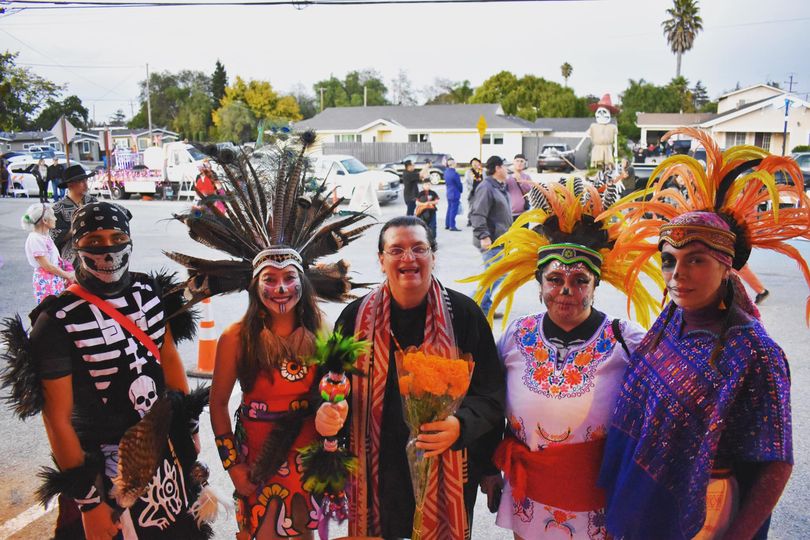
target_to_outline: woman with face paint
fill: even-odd
[[[239,499],[239,516],[240,528],[245,537],[263,539],[296,537],[311,538],[311,531],[318,527],[318,504],[302,487],[298,450],[317,440],[310,408],[315,398],[312,387],[318,384],[317,370],[308,368],[306,361],[314,351],[315,333],[321,328],[322,314],[316,303],[314,290],[303,272],[301,259],[293,249],[280,247],[266,250],[255,259],[254,276],[248,288],[249,304],[243,319],[227,328],[219,339],[211,395],[211,415],[213,431],[218,435],[216,442]],[[227,402],[238,379],[243,395],[237,413],[236,436],[233,435]]]
[[[318,440],[313,415],[320,400],[318,389],[321,374],[307,363],[315,350],[315,335],[322,327],[322,315],[315,298],[337,301],[346,300],[353,285],[347,278],[348,263],[315,264],[319,257],[335,253],[359,235],[367,226],[346,229],[366,217],[360,213],[338,218],[332,212],[341,202],[329,203],[321,191],[312,196],[304,192],[302,181],[308,165],[303,151],[314,141],[314,133],[305,133],[288,144],[263,148],[263,154],[271,156],[271,164],[246,155],[234,156],[222,153],[213,156],[223,172],[225,196],[204,199],[187,214],[179,216],[194,239],[229,254],[236,259],[214,261],[173,253],[168,255],[190,269],[186,292],[194,302],[216,294],[248,290],[248,308],[241,320],[228,327],[218,340],[210,401],[211,420],[217,449],[236,492],[239,539],[312,538],[321,516],[320,505],[303,486],[300,450]],[[232,425],[228,402],[238,380],[242,395]]]
[[[34,294],[38,305],[47,296],[60,294],[71,281],[75,280],[72,266],[60,258],[57,248],[48,232],[55,226],[56,218],[52,208],[47,203],[38,203],[30,206],[22,217],[21,222],[23,229],[29,231],[25,246],[25,251],[30,265],[34,268],[33,279]]]
[[[57,522],[57,537],[99,539],[122,538],[205,538],[209,530],[206,524],[199,525],[190,511],[201,488],[202,469],[195,465],[198,445],[196,438],[198,417],[207,399],[207,391],[191,394],[174,340],[193,336],[193,321],[190,315],[176,317],[167,325],[168,313],[180,309],[182,297],[168,293],[173,286],[167,276],[151,276],[129,271],[131,249],[129,211],[112,203],[88,203],[75,213],[71,227],[72,241],[81,261],[75,275],[76,283],[59,296],[48,296],[30,316],[34,324],[27,347],[17,348],[19,357],[37,371],[29,378],[16,371],[18,381],[5,380],[17,402],[17,413],[23,416],[42,412],[57,470],[48,470],[41,492],[49,498],[60,493],[60,516]],[[40,387],[21,392],[26,380],[41,381]],[[69,509],[76,508],[82,513],[72,522]]]
[[[743,267],[753,247],[766,247],[792,257],[800,266],[807,281],[810,277],[806,261],[784,241],[809,234],[810,216],[798,166],[790,158],[776,157],[756,147],[735,147],[721,153],[711,136],[691,128],[675,130],[699,141],[707,152],[707,169],[690,157],[676,156],[662,163],[650,202],[625,202],[614,211],[626,211],[630,227],[619,243],[630,238],[656,240],[670,301],[632,356],[608,436],[599,482],[607,492],[606,524],[609,534],[628,539],[707,539],[766,538],[769,517],[789,477],[793,464],[789,370],[785,354],[768,334],[734,270]],[[688,200],[662,185],[676,174],[687,189]],[[802,203],[799,208],[779,208],[779,196],[791,195]],[[774,174],[777,170],[792,179],[793,185],[775,185]],[[635,264],[643,264],[657,253],[652,248],[638,255]],[[759,211],[760,204],[771,199],[775,210]],[[645,220],[646,211],[665,217]]]
[[[507,309],[517,288],[536,279],[540,286],[539,300],[547,311],[522,317],[509,324],[497,345],[506,374],[508,430],[493,459],[506,478],[490,477],[481,488],[494,494],[502,490],[496,524],[512,531],[516,539],[559,538],[595,539],[607,537],[603,524],[604,494],[596,485],[607,429],[628,357],[644,335],[644,329],[631,321],[611,318],[593,307],[596,288],[603,278],[621,290],[624,272],[629,268],[627,257],[613,251],[613,244],[622,229],[594,219],[603,209],[597,191],[592,186],[573,182],[540,186],[546,206],[524,213],[495,244],[503,246],[503,256],[483,273],[465,281],[479,281],[477,300],[495,279],[505,276],[501,290],[494,296],[493,307],[507,298]],[[647,321],[655,303],[645,289],[628,292],[640,319]],[[643,269],[648,275],[656,271],[650,264]],[[533,229],[526,229],[526,223],[539,224]]]

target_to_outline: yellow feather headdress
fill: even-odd
[[[506,300],[504,327],[511,309],[514,295],[518,289],[535,278],[540,252],[548,245],[572,244],[598,256],[601,260],[599,271],[600,279],[606,281],[628,296],[627,309],[629,315],[632,303],[635,311],[635,319],[647,327],[660,308],[658,303],[645,287],[628,288],[625,276],[631,272],[647,274],[658,289],[663,290],[663,283],[656,246],[644,241],[626,243],[618,249],[614,244],[624,225],[620,220],[610,221],[597,219],[604,209],[598,191],[588,183],[575,191],[573,178],[564,184],[554,183],[536,186],[547,202],[544,208],[537,208],[523,213],[503,235],[493,242],[492,248],[504,248],[483,273],[463,279],[458,282],[478,282],[474,298],[479,303],[487,290],[503,275],[504,280],[493,293],[492,304],[488,317],[491,325],[496,307]],[[647,256],[639,263],[642,254]],[[525,227],[534,224],[534,229]]]
[[[639,274],[638,268],[655,255],[661,227],[678,217],[691,212],[713,212],[723,217],[729,223],[736,238],[733,267],[739,269],[744,265],[753,247],[770,249],[789,256],[796,261],[810,287],[810,269],[798,251],[785,242],[796,237],[810,237],[810,206],[804,191],[803,175],[794,159],[788,157],[774,156],[760,148],[746,145],[733,147],[721,152],[710,134],[694,128],[678,128],[666,134],[663,140],[677,134],[688,135],[706,149],[706,169],[692,157],[680,155],[667,158],[652,173],[646,189],[623,198],[602,214],[599,219],[617,218],[625,223],[616,243],[618,250],[626,244],[636,246],[641,238],[649,242],[650,249],[636,252],[634,271],[626,276],[626,286],[631,289]],[[783,195],[798,203],[797,207],[780,208],[780,199]],[[806,308],[806,318],[810,324],[810,296]],[[777,173],[786,181],[777,183]],[[674,180],[683,190],[672,186]]]

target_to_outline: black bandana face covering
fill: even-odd
[[[132,250],[132,242],[106,247],[88,247],[77,250],[81,264],[76,274],[77,280],[84,287],[92,291],[97,291],[106,294],[112,294],[121,290],[129,284],[129,263]]]

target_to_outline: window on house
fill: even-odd
[[[408,142],[429,142],[429,133],[412,133],[414,134],[409,134],[408,138]]]
[[[336,134],[334,137],[334,141],[337,143],[342,142],[362,142],[362,134]]]
[[[89,141],[83,141],[82,144],[81,149],[82,147],[81,152],[84,154],[89,154],[90,152],[90,145]]]
[[[144,150],[149,147],[149,138],[138,138],[138,149],[140,150]]]
[[[754,145],[765,150],[770,150],[771,138],[771,133],[755,133],[755,140]]]
[[[738,132],[727,132],[726,135],[726,148],[730,148],[732,146],[741,145],[745,144],[746,140],[746,133]]]
[[[504,133],[486,133],[482,139],[482,144],[487,144],[502,145],[504,141]]]

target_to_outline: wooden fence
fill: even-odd
[[[420,143],[372,142],[368,143],[360,142],[332,142],[323,144],[323,154],[329,155],[334,154],[347,154],[355,157],[365,164],[370,165],[376,165],[398,161],[410,153],[432,153],[432,146],[430,142]]]

